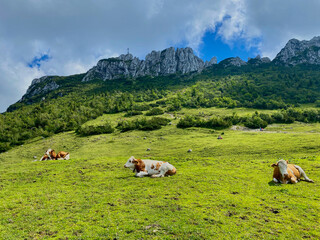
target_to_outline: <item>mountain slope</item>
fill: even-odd
[[[177,52],[192,52],[188,49],[174,51],[170,49],[156,54],[171,57],[160,58],[160,69],[167,69],[163,72],[157,72],[158,76],[146,75],[134,78],[129,74],[127,78],[121,74],[113,79],[95,77],[87,81],[82,81],[93,71],[97,71],[96,66],[86,74],[81,74],[63,77],[59,76],[49,76],[34,80],[22,99],[9,107],[7,113],[0,115],[0,151],[4,151],[16,145],[22,144],[25,140],[39,136],[49,136],[56,133],[78,129],[82,124],[91,119],[95,119],[105,113],[111,113],[126,112],[131,114],[141,111],[145,111],[155,107],[160,107],[165,111],[171,112],[178,111],[182,108],[217,107],[226,107],[230,108],[241,107],[264,109],[278,109],[308,103],[314,103],[320,99],[320,66],[313,64],[300,64],[288,67],[283,64],[277,64],[265,58],[258,57],[245,62],[238,58],[230,58],[214,65],[214,59],[210,65],[203,62],[201,70],[194,72],[190,66],[195,57],[190,57],[191,62],[184,63],[185,68],[181,66],[181,61],[170,62],[174,65],[166,64],[174,56],[178,56]],[[125,59],[133,56],[122,56],[117,61],[120,65],[127,64]],[[183,74],[176,69],[189,69],[190,71]],[[169,74],[172,69],[177,72]]]

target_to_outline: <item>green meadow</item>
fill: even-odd
[[[137,130],[125,132],[116,131],[112,133],[82,137],[71,131],[57,134],[46,138],[38,137],[8,151],[0,154],[0,239],[251,239],[320,239],[320,123],[271,124],[263,131],[245,129],[241,126],[220,130],[201,128],[192,128],[180,129],[175,126],[184,114],[200,114],[205,116],[220,115],[231,115],[235,112],[240,116],[252,115],[256,110],[240,109],[204,108],[202,109],[186,109],[170,114],[166,113],[161,116],[170,119],[171,123],[156,131],[141,131]],[[133,172],[123,167],[130,155],[137,158],[163,160],[173,164],[177,169],[177,174],[171,177],[159,178],[135,178]],[[303,168],[307,174],[315,183],[302,181],[296,184],[281,185],[272,182],[273,169],[269,166],[280,159],[284,159]],[[71,160],[38,161],[48,148],[70,152]],[[124,119],[134,119],[142,116],[125,118],[123,113],[104,115],[85,124],[96,125],[106,120],[115,126],[117,121]],[[259,112],[272,113],[271,109]],[[223,136],[222,140],[217,139],[218,135]]]

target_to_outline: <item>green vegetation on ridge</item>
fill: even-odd
[[[82,124],[105,113],[127,112],[127,116],[134,115],[142,111],[150,110],[148,114],[155,115],[153,107],[159,107],[168,112],[180,111],[182,107],[188,108],[213,107],[233,108],[238,107],[245,107],[261,109],[278,109],[308,103],[314,103],[320,99],[320,70],[318,66],[301,65],[293,67],[283,67],[270,64],[265,64],[258,67],[250,65],[244,66],[240,68],[236,67],[224,68],[218,65],[207,69],[200,74],[193,73],[182,75],[177,74],[173,75],[156,77],[143,77],[135,79],[124,79],[112,80],[104,82],[98,79],[90,82],[81,82],[83,74],[66,77],[53,77],[52,79],[58,83],[60,87],[56,90],[43,95],[38,95],[13,105],[9,108],[10,112],[0,115],[0,153],[15,146],[23,144],[27,140],[39,136],[49,136],[56,133],[79,129]]]

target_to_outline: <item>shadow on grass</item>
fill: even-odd
[[[271,180],[268,184],[270,186],[281,186],[281,183],[275,183],[275,182]]]
[[[281,183],[276,183],[272,181],[271,181],[267,184],[270,186],[280,186],[283,184]],[[304,179],[300,179],[299,182],[301,181],[306,182],[313,183],[315,182],[310,182]],[[289,184],[293,184],[291,183],[286,183]]]
[[[116,177],[116,179],[128,179],[135,178],[135,176],[133,175],[129,176],[127,176],[123,177],[125,176],[120,177]]]

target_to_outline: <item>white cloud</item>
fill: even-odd
[[[203,0],[199,1],[189,0],[97,0],[93,1],[63,0],[0,0],[0,101],[0,112],[5,110],[9,105],[20,99],[33,79],[45,75],[68,75],[88,71],[99,59],[118,55],[125,52],[128,47],[131,53],[142,58],[150,51],[163,49],[172,45],[184,45],[193,47],[197,53],[202,40],[203,34],[209,29],[216,30],[223,40],[230,45],[240,39],[245,41],[248,47],[253,46],[258,46],[263,55],[273,57],[290,38],[295,37],[302,39],[309,39],[319,34],[318,23],[320,19],[318,12],[320,8],[320,2],[316,0],[258,0]],[[46,62],[42,62],[40,69],[31,69],[26,66],[33,58],[48,52],[51,58]],[[257,42],[256,38],[261,38],[263,42]],[[217,24],[221,25],[217,30]]]

